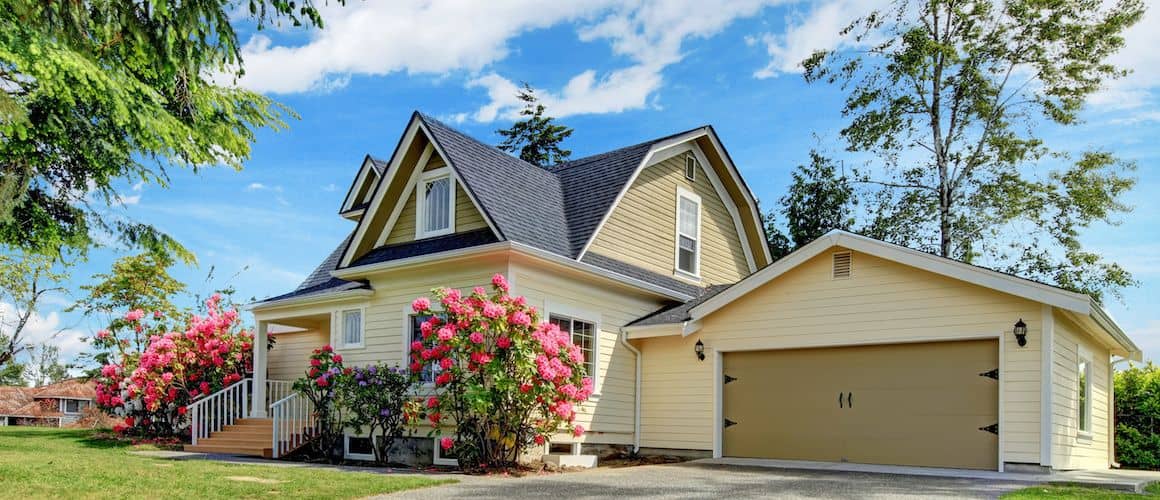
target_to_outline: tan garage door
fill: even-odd
[[[724,354],[725,383],[723,396],[724,456],[984,469],[997,469],[998,382],[992,371],[998,369],[998,348],[996,340],[979,340],[816,349],[739,352]]]

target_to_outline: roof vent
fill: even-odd
[[[852,251],[833,253],[833,260],[832,277],[835,279],[841,279],[850,278],[852,266]]]

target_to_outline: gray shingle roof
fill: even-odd
[[[485,217],[493,223],[500,239],[521,243],[572,259],[577,257],[653,145],[688,131],[544,168],[531,164],[466,135],[430,116],[416,112],[414,116],[420,120],[447,161],[463,181],[463,187],[477,202]],[[352,262],[353,266],[489,243],[498,239],[488,232],[466,233],[401,245],[376,248]],[[584,256],[583,262],[689,296],[701,294],[701,288],[606,256],[589,253]],[[328,274],[336,268],[350,240],[350,236],[293,292],[268,299],[273,300],[361,285],[333,278]],[[389,162],[367,155],[381,178]]]
[[[689,311],[709,299],[732,286],[732,284],[726,285],[715,285],[703,289],[696,298],[684,303],[673,303],[657,311],[633,321],[625,326],[645,326],[680,323],[690,319]]]

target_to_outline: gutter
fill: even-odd
[[[374,294],[374,291],[366,288],[357,288],[336,292],[305,295],[272,301],[256,302],[243,306],[243,310],[252,312],[256,312],[283,307],[311,303],[319,303],[339,300],[356,297],[370,296]]]
[[[1127,335],[1103,308],[1100,304],[1091,298],[1091,311],[1090,316],[1096,323],[1113,337],[1127,352],[1125,359],[1132,361],[1143,362],[1142,351]]]
[[[633,454],[639,453],[641,440],[641,397],[642,353],[628,342],[627,337],[627,329],[622,327],[619,332],[618,341],[630,351],[634,354],[635,364],[635,368],[634,413]]]

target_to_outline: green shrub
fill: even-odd
[[[1114,386],[1116,425],[1115,445],[1116,449],[1116,460],[1124,467],[1144,469],[1160,469],[1160,369],[1150,362],[1143,366],[1133,366],[1115,374]]]

